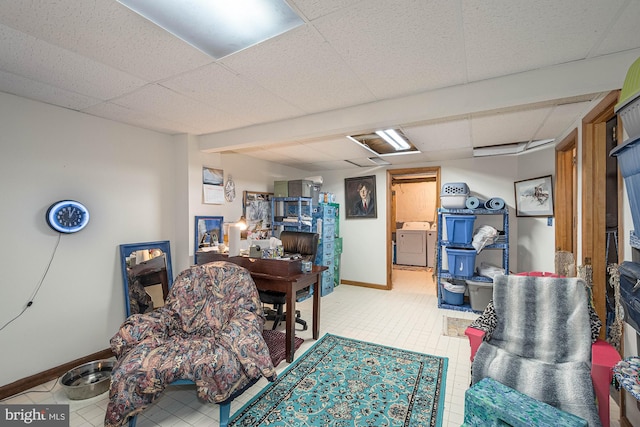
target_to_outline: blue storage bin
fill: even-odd
[[[474,273],[475,267],[476,251],[473,249],[458,249],[446,248],[448,263],[448,270],[451,275],[458,277],[465,278],[472,277]]]
[[[633,224],[636,231],[640,230],[640,141],[640,137],[631,138],[615,148],[610,152],[610,156],[617,157],[619,169],[624,179],[627,194],[629,201],[632,217]]]
[[[445,303],[452,305],[462,305],[464,301],[464,294],[466,289],[466,285],[457,285],[446,281],[441,283],[442,285],[443,299]]]
[[[450,243],[467,244],[472,242],[474,225],[476,217],[475,215],[446,215],[445,219],[447,234],[447,238]]]
[[[638,332],[640,332],[640,292],[634,290],[636,285],[640,279],[640,263],[628,261],[623,261],[619,267],[620,279],[620,298],[624,308],[624,321]]]

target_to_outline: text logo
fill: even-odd
[[[0,405],[0,427],[15,427],[19,426],[40,427],[69,427],[69,404],[35,404],[31,405],[17,404],[8,404],[6,405]]]

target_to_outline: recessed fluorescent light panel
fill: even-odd
[[[199,0],[180,1],[174,0],[116,0],[169,32],[214,58],[218,59],[281,34],[305,23],[289,6],[284,0],[231,0],[227,1]]]
[[[347,138],[363,147],[373,153],[380,156],[402,154],[419,153],[419,151],[406,137],[400,130],[394,129],[378,130],[374,133],[354,135],[347,136]]]

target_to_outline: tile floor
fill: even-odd
[[[431,272],[421,271],[393,270],[394,291],[386,291],[343,285],[321,300],[321,334],[328,333],[444,357],[448,358],[443,427],[459,426],[463,423],[464,407],[464,394],[470,383],[470,351],[467,338],[443,335],[444,315],[472,319],[478,316],[474,313],[437,309],[435,286]],[[137,427],[161,426],[217,426],[219,419],[218,406],[199,402],[193,389],[187,386],[170,387],[163,397],[138,418]],[[52,381],[10,398],[1,403],[70,403],[70,427],[102,426],[107,402],[107,392],[94,398],[78,401],[69,401],[57,381]],[[233,402],[231,408],[232,414],[269,383],[262,379]],[[295,355],[301,354],[313,344],[310,330],[297,332],[305,341]],[[311,319],[311,299],[299,304],[303,318]],[[612,404],[612,419],[617,419],[616,406]],[[289,365],[283,361],[278,367],[278,373]],[[612,427],[618,427],[619,423],[613,420]]]

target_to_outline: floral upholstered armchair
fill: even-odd
[[[222,404],[228,418],[229,402],[263,376],[274,381],[276,374],[262,332],[264,321],[262,308],[256,287],[248,271],[240,266],[224,261],[190,267],[178,275],[163,306],[149,313],[131,315],[123,324],[110,343],[117,360],[113,370],[105,426],[116,427],[135,420],[135,416],[160,397],[167,386],[183,379],[195,383],[200,400]]]

